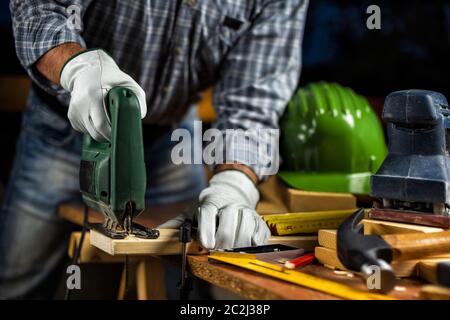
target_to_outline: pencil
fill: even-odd
[[[309,253],[299,257],[286,262],[284,266],[288,269],[293,269],[310,264],[314,259],[314,253]]]

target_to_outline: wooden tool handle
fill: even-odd
[[[383,238],[391,247],[393,251],[393,260],[404,260],[413,259],[436,255],[446,253],[450,253],[450,231],[443,231],[445,232],[427,233],[401,234],[384,235]]]

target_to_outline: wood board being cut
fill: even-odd
[[[170,255],[181,254],[182,250],[182,246],[179,240],[179,231],[176,229],[160,229],[160,237],[157,239],[141,239],[133,236],[129,236],[124,239],[112,239],[102,234],[95,230],[91,230],[90,235],[90,244],[96,247],[111,255]],[[273,236],[269,239],[268,244],[283,244],[299,248],[303,248],[307,250],[312,250],[317,244],[317,236]],[[193,241],[187,245],[188,254],[204,254],[208,251],[200,246],[197,241]]]
[[[106,252],[95,247],[90,244],[90,233],[87,232],[85,235],[84,241],[79,253],[79,263],[108,263],[123,262],[123,257],[117,256],[112,256],[107,253]],[[76,250],[80,244],[81,232],[72,232],[69,243],[68,251],[68,255],[71,259],[75,254]]]
[[[132,235],[127,237],[124,239],[112,239],[95,230],[90,230],[90,241],[91,245],[96,247],[111,255],[163,255],[168,255],[181,254],[182,250],[182,246],[179,240],[179,231],[176,229],[160,229],[160,235],[158,239],[141,239]],[[188,254],[201,254],[208,252],[201,247],[194,241],[187,245]]]

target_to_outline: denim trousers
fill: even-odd
[[[4,201],[0,213],[0,299],[28,299],[51,298],[58,283],[55,276],[61,274],[67,257],[68,242],[73,226],[58,216],[57,211],[61,203],[82,201],[79,190],[79,170],[82,135],[73,130],[68,120],[56,113],[31,90],[23,116],[21,133],[17,143],[15,159]],[[174,165],[170,158],[172,147],[177,143],[171,141],[171,130],[147,144],[144,138],[148,186],[146,201],[148,206],[171,204],[195,199],[206,184],[202,165]],[[193,132],[193,123],[196,118],[195,108],[191,109],[178,126]]]

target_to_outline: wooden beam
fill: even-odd
[[[178,237],[179,231],[175,229],[160,229],[160,237],[157,239],[141,239],[131,235],[124,239],[112,239],[94,230],[91,230],[90,244],[96,247],[111,255],[172,255],[181,254],[182,250],[182,246]],[[202,254],[207,252],[206,250],[199,246],[197,242],[193,241],[187,245],[189,255],[190,254]]]
[[[424,226],[378,220],[364,219],[363,221],[365,234],[375,234],[379,235],[413,233],[427,233],[444,231],[442,228]],[[317,260],[323,264],[332,266],[338,269],[345,270],[345,268],[340,262],[337,256],[336,247],[336,238],[337,230],[324,229],[319,231],[318,240],[320,247],[315,248],[315,253]],[[421,275],[419,275],[430,282],[432,273],[428,272],[426,267],[436,263],[435,261],[440,261],[450,259],[450,254],[446,255],[442,255],[418,260],[393,261],[391,264],[395,272],[398,277],[408,277],[417,275],[419,271],[419,261],[423,264]]]
[[[361,222],[364,224],[364,234],[374,234],[378,235],[393,234],[418,233],[425,233],[440,232],[445,230],[443,228],[426,226],[405,223],[386,221],[369,219],[365,219]]]
[[[417,233],[425,233],[438,232],[445,231],[442,228],[425,226],[402,223],[386,221],[366,219],[363,219],[362,222],[364,225],[364,233],[368,235],[379,235],[394,234]],[[318,237],[319,245],[328,248],[336,250],[336,238],[337,230],[328,229],[319,230]]]
[[[123,263],[124,258],[119,256],[112,256],[105,252],[95,247],[90,244],[90,234],[91,233],[87,232],[80,252],[79,263]],[[79,244],[81,236],[81,232],[72,232],[69,243],[68,252],[69,257],[73,258],[76,249]]]
[[[338,193],[315,192],[299,190],[288,188],[284,196],[284,202],[290,212],[301,212],[318,211],[339,210],[356,209],[356,197],[351,194]]]
[[[450,289],[441,286],[433,285],[426,285],[421,288],[419,295],[420,299],[429,300],[450,300]]]
[[[340,270],[346,270],[346,269],[340,261],[339,261],[336,250],[331,249],[323,247],[316,247],[314,253],[315,257],[320,263],[324,265],[331,266]]]
[[[289,211],[285,203],[284,198],[287,188],[287,186],[282,182],[278,176],[271,176],[267,181],[259,185],[258,188],[260,195],[260,200],[257,206],[256,210],[260,215],[269,214],[286,213]]]
[[[336,240],[337,230],[333,229],[323,229],[318,231],[318,242],[321,247],[323,247],[331,249],[336,250],[337,248]]]
[[[412,260],[392,261],[391,265],[397,277],[411,277],[417,275],[417,268],[420,262],[427,266],[431,263],[435,265],[437,261],[445,261],[450,259],[450,254],[448,255],[443,255],[434,257],[430,257],[426,259]],[[342,264],[339,260],[336,250],[328,248],[322,247],[315,247],[315,256],[317,260],[321,263],[334,267],[341,270],[347,270]]]
[[[259,186],[260,198],[260,202],[257,208],[257,212],[261,214],[272,214],[292,212],[303,212],[320,211],[339,210],[356,209],[356,197],[350,194],[340,193],[315,192],[309,191],[299,190],[291,188],[277,176],[272,176],[264,183]]]
[[[419,225],[436,226],[434,227],[450,228],[450,217],[445,217],[447,216],[425,213],[419,213],[414,211],[398,210],[382,209],[378,208],[374,208],[370,210],[369,217],[373,219],[388,221],[394,221],[403,223],[407,223]]]
[[[170,255],[181,254],[182,248],[178,237],[179,231],[174,229],[160,229],[160,237],[157,239],[140,239],[133,236],[118,240],[110,238],[94,230],[91,230],[90,244],[111,255]],[[269,244],[283,244],[298,248],[303,248],[310,251],[317,244],[317,236],[296,236],[274,237],[269,238]],[[202,247],[195,240],[188,245],[188,254],[204,254],[208,251]]]
[[[336,251],[328,248],[322,247],[315,247],[315,256],[318,261],[323,264],[334,267],[340,270],[347,270],[342,264],[339,260]],[[397,277],[409,277],[415,275],[415,268],[418,262],[417,260],[414,261],[408,260],[406,261],[400,261],[402,262],[394,261],[391,264],[391,265]]]
[[[144,255],[146,256],[134,256],[129,259],[129,267],[136,270],[129,274],[134,274],[136,285],[135,284],[137,300],[162,300],[166,298],[164,271],[161,260],[155,257]],[[124,263],[124,256],[115,256],[111,255],[91,245],[90,244],[90,233],[86,233],[82,248],[80,254],[80,258],[79,263]],[[79,244],[81,236],[81,232],[73,232],[71,235],[68,252],[70,257],[73,257],[76,249]],[[118,295],[118,300],[123,300],[125,293],[124,279],[125,275],[123,273]]]
[[[124,267],[122,270],[120,282],[118,291],[117,300],[125,300],[126,296],[127,287],[127,283],[126,279],[130,276],[130,270],[127,271]],[[128,276],[127,274],[128,272]]]
[[[140,300],[165,300],[166,298],[165,275],[165,271],[161,259],[154,257],[150,258],[152,259],[144,260],[138,263],[136,271],[136,277],[137,299]]]

